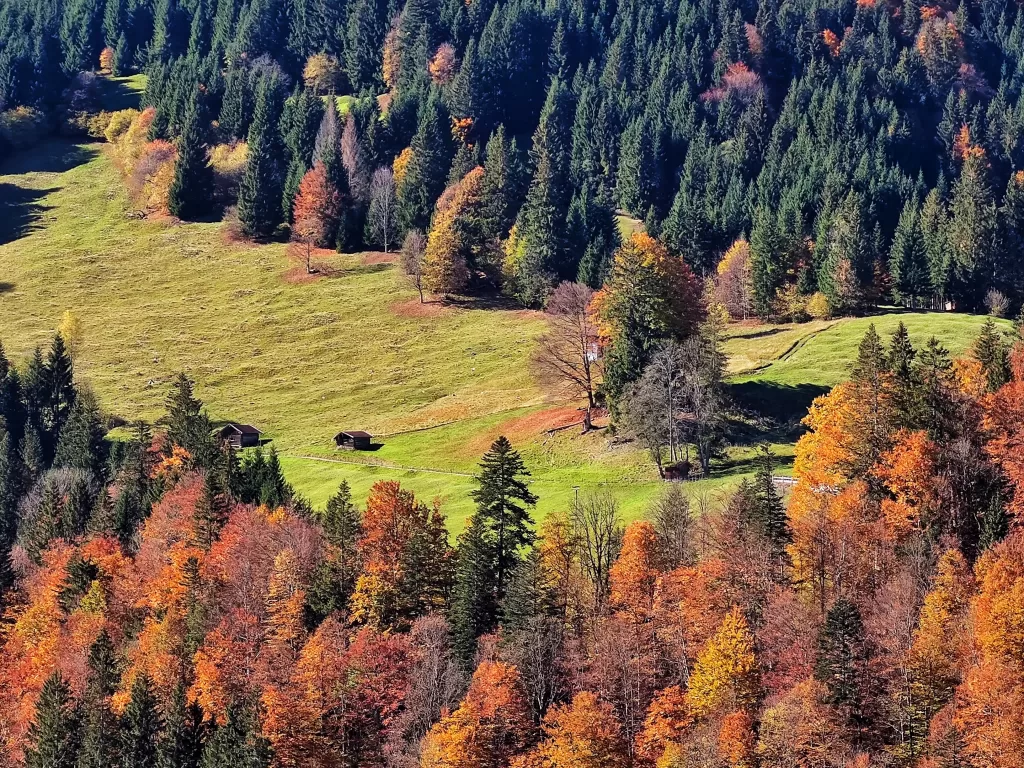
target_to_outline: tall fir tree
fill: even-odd
[[[182,129],[177,141],[177,156],[173,178],[168,197],[168,209],[172,215],[185,220],[195,220],[211,214],[214,184],[213,171],[208,158],[207,141],[207,131],[208,121],[201,93],[196,89],[193,93]]]
[[[36,706],[36,713],[29,727],[26,738],[25,761],[26,768],[76,768],[81,744],[81,717],[69,684],[56,670],[43,684]]]
[[[248,157],[240,185],[238,200],[238,216],[244,236],[260,240],[268,239],[274,234],[283,217],[281,204],[284,186],[284,149],[279,127],[282,108],[281,87],[277,78],[271,75],[260,77],[257,93],[254,114],[248,137]]]
[[[439,91],[433,88],[421,110],[418,127],[411,145],[412,154],[405,172],[398,186],[398,216],[400,227],[405,231],[413,229],[426,230],[430,222],[435,203],[443,191],[450,167],[452,157],[451,136],[448,124],[448,117]]]
[[[117,764],[119,760],[118,724],[117,717],[111,708],[111,699],[121,678],[114,646],[106,630],[102,630],[90,648],[87,662],[88,672],[82,708],[83,733],[78,768],[108,768]]]
[[[207,727],[202,709],[198,702],[189,702],[184,684],[179,683],[174,690],[167,710],[164,731],[158,747],[158,768],[200,768],[207,731]]]
[[[494,598],[499,605],[504,597],[508,582],[520,561],[522,550],[533,542],[532,520],[527,509],[536,504],[537,498],[529,489],[526,482],[529,473],[521,457],[506,437],[500,436],[483,456],[477,481],[479,487],[471,494],[477,506],[476,514],[484,530],[484,539],[490,550],[491,567],[494,575]]]
[[[236,705],[230,705],[227,710],[224,724],[217,726],[206,742],[200,768],[269,768],[271,757],[270,745],[260,732],[258,720],[253,714]]]
[[[158,704],[149,676],[144,672],[137,675],[131,689],[131,694],[120,724],[120,745],[121,763],[124,768],[158,768],[158,744],[163,728],[163,721],[158,708]]]

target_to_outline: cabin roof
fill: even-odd
[[[370,438],[373,436],[371,434],[365,431],[357,430],[348,430],[339,432],[335,437],[336,440],[339,437],[346,436],[356,438]]]
[[[224,426],[221,430],[222,433],[227,431],[232,430],[240,434],[253,435],[259,435],[263,433],[252,425],[243,424],[229,423]]]

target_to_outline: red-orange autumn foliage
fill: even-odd
[[[294,201],[293,216],[296,232],[303,241],[319,247],[329,247],[329,239],[337,224],[341,209],[341,197],[338,190],[328,177],[325,166],[319,160],[303,177]]]
[[[74,546],[58,540],[42,553],[42,565],[31,567],[23,581],[25,602],[12,608],[6,618],[10,623],[0,636],[0,735],[0,747],[5,755],[20,756],[25,734],[35,714],[35,704],[44,681],[57,669],[80,696],[86,683],[88,649],[106,624],[105,613],[113,597],[113,583],[119,578],[127,563],[116,541],[102,536]],[[66,578],[68,565],[76,557],[98,567],[99,578],[91,584],[87,593],[70,606],[60,604],[59,595]]]
[[[985,451],[1000,468],[1010,484],[1012,495],[1007,506],[1008,511],[1024,520],[1024,344],[1018,344],[1011,357],[1013,379],[983,401],[984,410],[983,427],[988,439],[985,445]]]
[[[663,755],[669,744],[680,742],[693,722],[685,692],[679,685],[673,685],[660,690],[655,696],[648,709],[643,727],[637,739],[636,750],[638,756],[651,763],[657,762]]]
[[[476,668],[468,691],[457,709],[443,718],[432,727],[423,744],[421,768],[473,768],[504,765],[515,756],[522,754],[533,741],[534,729],[521,678],[517,667],[500,662],[484,661]]]
[[[936,447],[923,430],[899,433],[892,449],[884,453],[874,471],[892,496],[883,499],[881,509],[889,532],[896,538],[901,538],[921,528],[922,524],[935,509],[938,502],[936,471]]]
[[[637,521],[627,526],[620,555],[610,570],[610,594],[612,606],[637,622],[646,620],[653,610],[656,590],[661,574],[659,567],[659,544],[653,524],[646,521]]]
[[[718,737],[718,753],[723,762],[730,768],[751,768],[755,763],[755,747],[754,722],[748,711],[737,711],[729,714],[723,718]]]
[[[363,533],[356,545],[363,567],[351,599],[351,619],[357,623],[369,623],[382,627],[406,627],[417,617],[442,606],[453,563],[453,554],[447,542],[448,535],[444,516],[437,503],[431,508],[417,500],[412,492],[404,489],[396,481],[379,481],[372,486],[363,515]]]
[[[325,620],[303,647],[287,681],[265,687],[262,699],[265,713],[263,728],[274,749],[276,759],[281,766],[313,766],[327,768],[348,763],[364,766],[380,763],[390,726],[405,700],[409,670],[414,654],[408,635],[379,633],[371,628],[363,628],[351,640],[345,626],[332,616]]]
[[[841,51],[842,42],[836,34],[831,29],[825,29],[822,34],[824,42],[830,53],[833,58],[838,58]]]

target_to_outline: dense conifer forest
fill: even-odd
[[[968,309],[1019,303],[1024,279],[1019,255],[1024,229],[1024,193],[1020,54],[1024,23],[1016,5],[998,0],[951,5],[833,2],[546,3],[443,0],[322,2],[318,0],[158,0],[9,0],[0,11],[0,106],[38,108],[51,117],[70,110],[85,73],[102,66],[113,73],[146,72],[145,103],[155,108],[145,135],[180,147],[170,210],[184,217],[209,215],[213,201],[198,147],[247,141],[250,160],[236,195],[243,233],[261,239],[292,219],[302,175],[322,160],[337,198],[326,226],[297,227],[324,243],[352,250],[430,227],[438,200],[472,223],[438,233],[437,265],[432,284],[441,293],[500,287],[526,304],[542,305],[556,282],[577,279],[599,289],[620,236],[613,222],[616,209],[638,219],[699,275],[710,274],[734,240],[749,240],[753,314],[777,313],[779,296],[824,294],[834,314],[881,302]],[[322,101],[310,94],[348,95],[344,157],[323,156]],[[383,226],[371,212],[371,178],[377,168],[392,169],[396,210]],[[457,201],[441,197],[447,185],[468,186]],[[483,177],[466,177],[478,165]]]

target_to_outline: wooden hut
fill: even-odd
[[[220,429],[217,433],[218,438],[222,443],[226,444],[235,449],[239,449],[258,446],[260,443],[261,431],[250,425],[230,423]]]
[[[342,431],[335,435],[334,440],[337,448],[349,450],[370,450],[372,437],[368,432],[356,430],[350,431]]]

